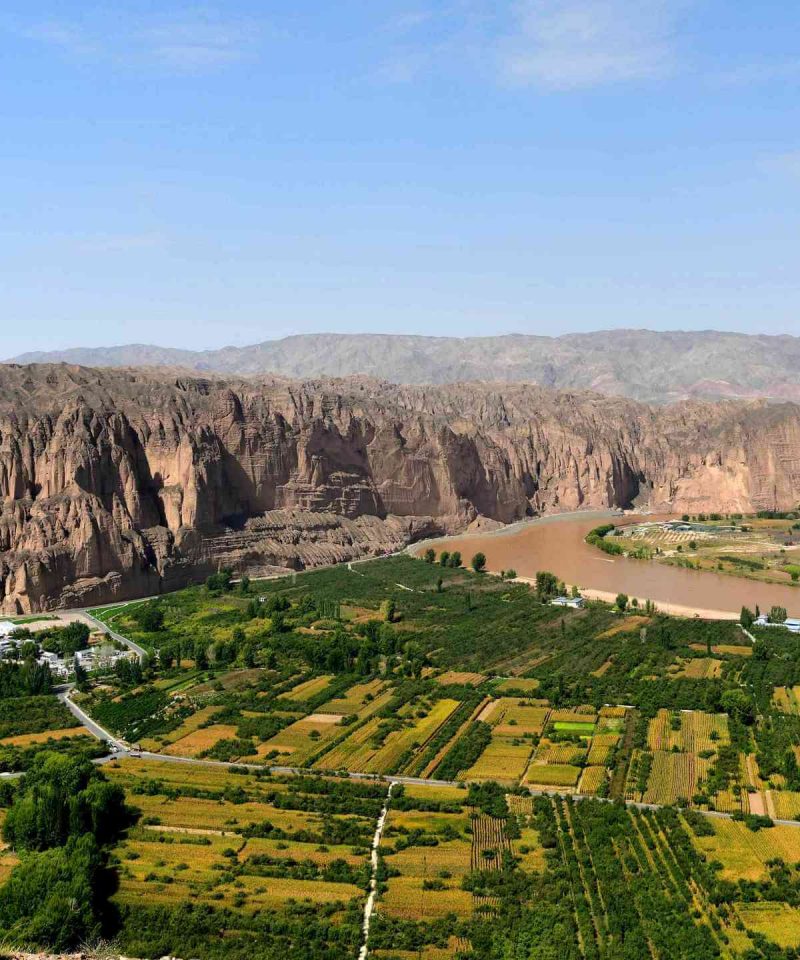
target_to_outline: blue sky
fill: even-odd
[[[664,329],[717,329],[800,334],[800,4],[786,0],[478,0],[241,2],[207,4],[7,0],[0,11],[0,184],[0,260],[1,356],[29,350],[141,341],[204,349],[314,331],[375,331],[470,335],[511,332],[556,333],[624,326]]]

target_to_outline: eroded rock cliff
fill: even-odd
[[[684,404],[662,408],[588,394],[555,393],[535,386],[470,384],[441,387],[402,387],[364,379],[309,381],[218,379],[158,371],[93,369],[54,365],[0,366],[0,600],[6,613],[156,593],[203,576],[224,564],[251,574],[379,554],[427,534],[460,530],[480,516],[507,523],[540,512],[635,504],[684,510],[735,510],[794,506],[800,498],[800,408],[791,404],[771,406],[760,403]]]

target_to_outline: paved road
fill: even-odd
[[[110,636],[114,640],[126,646],[137,654],[142,663],[149,655],[146,650],[125,636],[115,631],[108,625],[90,614],[88,609],[82,609],[80,612],[90,623],[94,628],[103,632]],[[121,607],[126,604],[120,604]]]
[[[73,689],[73,684],[66,684],[56,688],[56,696],[79,721],[88,729],[90,733],[98,739],[116,747],[119,753],[127,753],[127,746],[99,725],[84,711],[72,701],[71,696]]]

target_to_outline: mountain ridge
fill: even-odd
[[[629,329],[567,334],[556,337],[522,334],[464,338],[393,334],[301,334],[242,347],[227,346],[216,350],[194,351],[143,344],[24,353],[5,363],[62,362],[108,367],[171,366],[193,371],[255,377],[267,373],[297,379],[365,375],[402,384],[448,384],[466,381],[527,382],[562,390],[583,389],[660,404],[688,398],[765,398],[800,401],[800,338],[787,335],[753,335],[715,331],[654,331]]]

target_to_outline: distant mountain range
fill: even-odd
[[[800,401],[800,338],[786,335],[774,336],[715,332],[657,332],[642,330],[616,330],[551,337],[520,335],[465,338],[367,334],[317,334],[293,336],[243,347],[226,347],[218,350],[194,351],[135,344],[106,348],[83,348],[23,354],[8,362],[23,364],[60,362],[99,367],[165,366],[233,375],[273,374],[294,378],[340,377],[363,374],[401,384],[442,384],[466,381],[528,382],[562,390],[588,390],[660,403],[689,398],[762,397]]]

